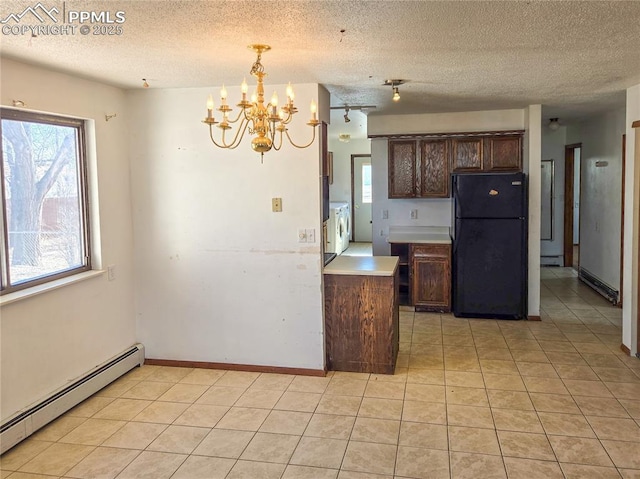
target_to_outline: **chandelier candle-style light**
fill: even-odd
[[[252,149],[262,155],[272,149],[280,150],[283,142],[283,133],[295,148],[307,148],[314,142],[316,134],[316,126],[320,123],[317,117],[317,106],[315,101],[311,101],[311,118],[306,124],[313,128],[313,137],[307,145],[299,145],[293,142],[287,128],[297,110],[294,104],[294,93],[290,83],[287,87],[286,92],[287,99],[284,105],[278,110],[278,97],[275,91],[269,104],[264,105],[264,91],[263,78],[267,75],[261,62],[261,54],[271,49],[269,45],[253,44],[247,47],[257,53],[257,58],[250,71],[257,80],[256,90],[249,101],[247,97],[248,86],[244,79],[241,85],[242,99],[237,105],[240,109],[236,118],[230,121],[229,114],[233,110],[227,103],[227,91],[223,84],[221,91],[221,106],[216,109],[222,113],[222,121],[216,121],[213,116],[214,104],[213,98],[210,94],[207,103],[207,117],[202,121],[209,125],[211,141],[219,148],[234,149],[240,144],[245,133],[248,129],[250,135],[255,135],[251,142]],[[226,131],[239,121],[240,123],[232,141],[228,142],[225,137]],[[213,125],[217,125],[222,131],[220,143],[214,140]]]

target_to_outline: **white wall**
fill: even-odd
[[[200,122],[206,112],[205,102],[210,89],[186,89],[131,91],[127,97],[130,107],[129,135],[135,228],[136,304],[138,338],[145,344],[147,358],[200,361],[317,369],[324,368],[322,280],[321,270],[320,141],[303,151],[285,144],[280,152],[267,152],[261,165],[260,156],[251,150],[248,137],[236,150],[222,150],[211,144],[207,127]],[[300,112],[290,128],[291,137],[300,144],[311,138],[311,129],[306,125],[309,102],[320,94],[320,112],[327,111],[324,90],[315,85],[297,85],[296,98]],[[316,242],[311,244],[298,243],[298,228],[315,228]],[[283,212],[271,213],[272,197],[282,197]],[[240,96],[239,87],[228,88],[230,100]],[[283,94],[285,85],[273,87]]]
[[[626,133],[626,152],[625,191],[624,260],[625,267],[623,273],[623,302],[622,341],[635,355],[640,350],[637,343],[638,291],[638,257],[640,253],[640,244],[639,240],[640,232],[639,218],[640,188],[640,133],[638,129],[631,128],[632,122],[640,120],[640,84],[627,89],[625,129]]]
[[[620,290],[620,258],[621,218],[622,136],[625,132],[625,109],[619,109],[590,118],[579,125],[579,139],[576,143],[582,143],[581,154],[580,254],[580,266],[596,276],[616,290]],[[607,166],[597,167],[596,162],[605,162]],[[577,135],[573,131],[572,138]]]
[[[566,127],[561,126],[558,130],[554,131],[547,128],[542,128],[542,160],[554,160],[554,174],[552,207],[553,211],[552,226],[552,240],[541,240],[541,264],[556,264],[562,266],[563,262],[563,241],[564,233],[563,229],[564,219],[564,170],[565,166],[564,154],[564,150],[566,143]]]
[[[94,246],[98,264],[115,265],[116,280],[108,282],[106,274],[2,306],[0,311],[1,361],[1,416],[3,421],[19,410],[37,401],[135,343],[135,327],[133,289],[133,249],[129,168],[126,145],[126,126],[127,110],[124,92],[116,88],[8,60],[1,59],[1,105],[10,107],[14,99],[23,101],[29,109],[95,120],[95,152],[89,166],[91,180],[93,214],[99,229],[94,228]],[[117,117],[105,122],[105,113],[117,113]]]
[[[541,105],[531,105],[525,109],[525,126],[523,170],[528,176],[528,186],[529,190],[528,207],[529,216],[528,233],[528,312],[529,316],[540,316],[540,242],[541,182],[542,137],[541,128],[542,120]]]

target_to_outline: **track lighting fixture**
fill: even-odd
[[[350,108],[348,107],[349,106],[345,107],[345,113],[344,117],[345,123],[349,123],[351,121],[348,115],[349,115]]]
[[[382,84],[386,86],[391,86],[392,90],[392,99],[396,102],[400,100],[400,95],[398,86],[403,84],[407,81],[406,80],[398,79],[388,79]]]
[[[345,110],[345,116],[347,116],[350,111],[361,111],[366,114],[368,110],[377,108],[375,105],[348,105],[346,104],[342,106],[331,106],[330,109],[333,110]],[[346,117],[345,120],[346,123]]]
[[[145,78],[142,78],[142,82],[143,82],[142,84],[143,88],[149,88],[150,85],[149,84]]]
[[[561,125],[560,124],[558,120],[558,118],[551,118],[548,125],[548,128],[553,131],[557,131]]]

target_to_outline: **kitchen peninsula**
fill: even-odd
[[[338,256],[324,268],[326,365],[329,370],[393,374],[399,346],[398,267],[398,258],[390,256]]]

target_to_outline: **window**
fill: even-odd
[[[2,203],[1,216],[2,223],[0,256],[1,272],[0,293],[7,293],[70,275],[90,269],[89,232],[84,133],[84,121],[80,120],[8,109],[0,109],[1,124],[2,158],[0,165]]]
[[[371,172],[371,163],[362,163],[362,203],[366,204],[368,203],[372,203],[372,195]]]

